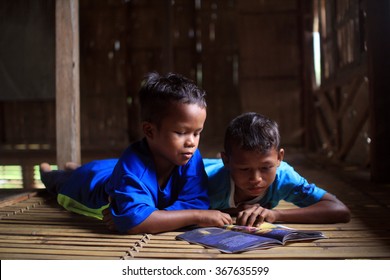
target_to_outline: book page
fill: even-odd
[[[279,245],[281,245],[280,241],[257,235],[255,235],[213,227],[207,228],[200,228],[186,232],[177,236],[177,239],[185,240],[189,242],[203,245],[209,247],[218,249],[223,252],[230,253],[235,253],[249,250],[254,249],[263,248],[267,248]]]
[[[263,236],[266,237],[276,239],[283,243],[283,244],[288,241],[293,241],[310,240],[317,239],[326,238],[321,232],[317,231],[302,230],[298,230],[280,225],[264,222],[258,227],[254,227],[235,225],[225,225],[224,228],[229,230],[243,232],[250,234]]]

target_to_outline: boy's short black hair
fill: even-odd
[[[278,126],[276,122],[260,114],[253,112],[249,112],[241,115],[232,120],[228,126],[225,135],[224,146],[225,152],[228,156],[231,155],[232,147],[235,146],[241,149],[251,151],[256,151],[262,153],[266,153],[273,149],[279,150],[280,142],[280,136]]]
[[[157,72],[152,72],[147,75],[144,80],[139,93],[141,112],[141,120],[159,124],[166,115],[169,108],[170,103],[175,102],[186,104],[197,104],[202,108],[206,108],[205,92],[201,89],[191,80],[179,74],[173,73],[169,73],[164,76],[160,76]]]

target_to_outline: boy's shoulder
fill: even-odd
[[[285,190],[297,186],[303,187],[309,184],[307,179],[304,177],[299,173],[288,163],[283,161],[278,168],[276,173],[276,177],[272,185],[274,190],[282,188]],[[317,187],[314,183],[310,185]]]
[[[302,177],[301,176],[290,164],[282,160],[276,172],[277,181],[281,182],[292,181],[301,180]]]
[[[280,166],[279,164],[278,171],[281,172],[289,172],[294,171],[294,169],[290,164],[285,161],[281,161]]]
[[[224,165],[222,159],[218,158],[203,158],[203,162],[204,166],[206,172],[209,177],[219,172],[224,169]]]
[[[133,142],[125,149],[121,156],[121,159],[126,161],[129,160],[133,160],[137,161],[139,160],[145,162],[149,162],[151,161],[153,157],[151,151],[145,138],[144,137],[143,139]]]
[[[120,157],[118,161],[117,168],[124,169],[133,172],[139,173],[146,169],[151,167],[152,160],[152,156],[148,148],[147,142],[143,139],[132,143],[126,148]]]
[[[204,165],[207,166],[219,166],[219,167],[223,166],[223,162],[221,158],[203,158]]]

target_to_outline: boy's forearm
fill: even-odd
[[[128,229],[128,234],[151,233],[157,233],[161,232],[172,231],[186,226],[195,225],[199,223],[200,217],[200,210],[179,210],[173,211],[157,210],[152,213],[145,221],[129,230]]]
[[[330,223],[349,222],[350,218],[350,213],[346,206],[340,202],[332,200],[328,200],[324,199],[315,204],[307,207],[301,208],[275,210],[277,217],[277,222],[305,223]]]

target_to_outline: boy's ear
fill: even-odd
[[[282,160],[283,162],[284,157],[284,149],[281,148],[278,153],[278,157],[279,165]]]
[[[154,127],[152,123],[148,122],[143,122],[142,124],[142,128],[144,135],[148,138],[153,139],[154,133]]]

